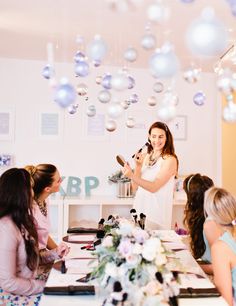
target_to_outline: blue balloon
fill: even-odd
[[[87,62],[83,61],[78,61],[80,62],[77,62],[75,66],[75,70],[76,76],[85,77],[89,74],[89,66]]]
[[[64,108],[67,107],[73,103],[76,99],[76,92],[73,86],[68,83],[64,84],[62,84],[57,87],[55,93],[54,101],[60,106]]]

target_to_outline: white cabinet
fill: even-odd
[[[134,198],[119,198],[115,196],[91,196],[89,197],[81,196],[79,197],[70,197],[50,199],[50,213],[52,228],[52,235],[58,242],[66,233],[68,228],[70,227],[87,225],[92,227],[97,226],[98,222],[101,218],[107,219],[110,214],[117,214],[123,217],[131,217],[129,212],[133,205]],[[174,200],[172,219],[172,228],[177,221],[179,227],[183,227],[182,221],[183,219],[183,212],[186,200],[182,199]]]

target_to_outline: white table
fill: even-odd
[[[47,295],[43,295],[40,302],[40,306],[79,306],[77,305],[86,306],[101,306],[104,299],[105,298],[100,296],[96,292],[96,296],[69,296]],[[187,267],[191,267],[191,271],[197,274],[201,275],[206,278],[191,278],[191,276],[184,278],[184,281],[187,286],[197,288],[208,288],[213,287],[213,285],[187,249],[179,251],[175,254],[180,260],[183,265]],[[76,285],[80,284],[75,280],[84,275],[78,274],[61,274],[59,270],[52,269],[49,276],[47,283],[48,286],[59,285]],[[199,298],[179,299],[179,306],[206,306],[210,305],[215,306],[226,306],[228,305],[222,297],[213,298],[211,297],[209,298]],[[70,244],[73,253],[76,253],[78,257],[86,257],[88,253],[80,249],[81,245],[74,244]],[[168,231],[173,238],[175,237],[175,233],[172,231]],[[165,236],[165,231],[161,231]]]

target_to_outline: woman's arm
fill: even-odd
[[[214,278],[214,282],[216,286],[220,292],[223,297],[227,302],[230,306],[233,306],[232,282],[231,269],[230,261],[229,259],[231,255],[231,251],[229,248],[223,241],[217,240],[212,246],[211,250]]]
[[[133,172],[135,176],[141,178],[142,170],[143,163],[145,162],[145,157],[146,159],[147,154],[143,154],[139,153],[135,155],[135,165],[134,172]],[[138,184],[137,184],[132,180],[131,179],[132,191],[133,192],[135,192],[138,188]],[[130,174],[132,174],[132,171],[130,167]]]
[[[177,170],[177,161],[175,157],[173,156],[167,156],[169,157],[165,157],[164,162],[163,160],[162,166],[156,177],[154,181],[150,181],[142,179],[141,177],[132,172],[130,166],[127,164],[125,164],[124,169],[124,175],[132,179],[133,182],[139,186],[153,193],[157,191],[169,180],[171,176],[175,175]]]

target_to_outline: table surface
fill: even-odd
[[[181,286],[185,287],[202,288],[209,288],[214,286],[194,259],[188,249],[181,249],[175,253],[184,267],[190,267],[189,272],[203,276],[202,278],[198,278],[192,274],[188,275],[188,274],[183,275],[183,281]],[[52,306],[50,305],[59,306],[73,306],[77,305],[86,306],[101,306],[104,299],[96,289],[96,296],[70,296],[48,295],[43,294],[40,302],[40,306]],[[61,274],[61,272],[53,268],[50,273],[46,286],[80,285],[76,280],[84,275],[89,271],[82,271],[85,267],[82,268],[81,273],[65,274]],[[219,306],[226,306],[228,305],[222,297],[199,298],[179,299],[179,306],[197,306],[201,305],[206,306],[210,305]],[[87,258],[88,256],[92,257],[89,252],[81,249],[82,244],[70,244],[71,249],[70,256],[72,258],[76,255],[77,258]],[[176,235],[174,231],[163,231],[158,231],[163,240],[168,237],[173,240],[173,244],[167,242],[166,246],[169,247],[178,248],[178,244],[181,244],[181,240],[175,240]],[[81,262],[79,267],[81,268]],[[87,260],[82,260],[83,262]]]

